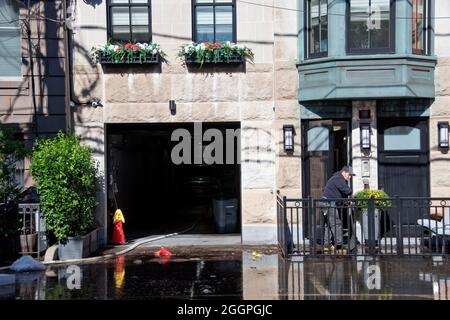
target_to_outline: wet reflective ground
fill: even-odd
[[[41,300],[66,299],[242,299],[372,299],[380,300],[401,299],[450,299],[450,265],[449,261],[436,262],[431,258],[380,258],[370,261],[359,261],[355,258],[321,259],[307,259],[302,262],[285,261],[278,254],[246,249],[240,250],[217,251],[197,254],[180,252],[173,257],[165,259],[153,256],[151,252],[142,252],[121,257],[112,260],[87,264],[50,266],[45,272],[15,274],[15,283],[7,285],[0,285],[0,299],[18,299]]]
[[[342,300],[394,300],[419,299],[450,300],[450,263],[446,261],[435,261],[431,258],[406,258],[380,257],[371,261],[359,261],[355,258],[342,259],[312,259],[301,262],[280,263],[280,296],[284,299],[294,299],[309,300],[313,299]]]

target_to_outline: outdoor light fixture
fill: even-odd
[[[293,125],[284,125],[283,128],[284,147],[284,151],[287,152],[293,152],[294,150],[294,136],[295,132],[294,127]]]
[[[371,146],[371,145],[370,124],[361,124],[360,128],[361,138],[361,148],[364,150],[370,150]]]
[[[447,122],[438,122],[438,143],[440,148],[449,148],[449,123]]]
[[[176,112],[176,105],[175,100],[169,100],[169,107],[171,114],[175,114]]]

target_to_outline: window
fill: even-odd
[[[224,41],[236,42],[236,7],[235,0],[193,0],[193,41],[196,42],[226,42]]]
[[[314,127],[310,129],[309,129],[307,133],[307,141],[308,151],[329,151],[329,139],[330,133],[328,128],[326,127]]]
[[[306,58],[312,58],[326,56],[328,48],[328,0],[305,0],[305,29],[307,30],[306,35]]]
[[[414,54],[429,55],[430,53],[430,23],[431,25],[430,16],[430,0],[413,0],[412,3],[413,8],[412,31],[412,49]]]
[[[0,77],[22,77],[21,68],[22,63],[21,52],[21,40],[19,18],[19,6],[17,1],[13,0],[0,0]]]
[[[395,52],[395,40],[394,36],[395,18],[395,1],[391,0],[348,0],[347,18],[348,28],[347,51],[351,54],[391,53]]]
[[[150,42],[151,40],[151,0],[108,0],[108,35],[112,40],[117,41]]]
[[[421,141],[420,140],[420,129],[414,127],[404,126],[398,126],[389,128],[384,131],[384,150],[420,150]]]

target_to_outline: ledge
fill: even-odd
[[[346,99],[405,98],[434,98],[435,94],[434,79],[434,70],[437,61],[436,57],[409,55],[378,55],[374,56],[352,56],[329,58],[323,58],[305,61],[296,65],[299,72],[299,101]]]

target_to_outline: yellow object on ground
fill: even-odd
[[[262,257],[264,255],[255,251],[253,251],[252,254],[252,259],[255,260]]]

